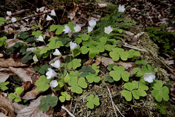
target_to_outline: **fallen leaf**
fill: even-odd
[[[2,113],[0,113],[0,117],[9,117],[7,116]]]
[[[4,41],[9,44],[5,47],[7,48],[10,48],[16,44],[18,42],[24,42],[24,41],[17,39],[8,39]]]
[[[115,64],[115,65],[122,66],[127,70],[128,69],[134,65],[136,63],[132,62],[124,62],[120,61],[116,63]]]
[[[19,68],[9,67],[9,69],[13,72],[20,78],[22,82],[27,83],[25,82],[30,81],[32,84],[32,80],[28,73],[28,71],[21,68]]]
[[[4,115],[8,115],[8,117],[15,117],[14,110],[14,109],[11,102],[9,101],[7,96],[5,96],[6,94],[1,93],[0,96],[0,113],[1,111]],[[0,117],[1,117],[1,116],[0,115]]]
[[[14,108],[15,113],[17,113],[22,109],[27,107],[27,106],[20,104],[16,102],[13,102],[12,104]]]
[[[37,91],[36,88],[26,93],[22,98],[23,99],[29,100],[34,99],[36,98],[38,94],[42,93],[44,91]]]
[[[74,3],[72,4],[74,4],[74,8],[70,11],[69,12],[67,17],[71,19],[72,20],[75,16],[76,13],[78,9],[78,5]]]
[[[14,59],[13,58],[3,59],[5,58],[0,58],[0,67],[16,67],[29,66],[26,64],[24,64],[18,61],[14,61]]]
[[[91,65],[92,65],[92,64],[94,60],[93,58],[88,58],[90,59],[83,64],[87,66]]]
[[[41,96],[39,97],[35,100],[30,102],[30,105],[27,107],[22,109],[17,113],[17,117],[53,117],[53,108],[51,108],[46,112],[43,113],[43,111],[39,110],[38,107],[39,106],[41,102],[40,101],[42,97],[43,97],[45,96]]]
[[[107,7],[107,4],[103,3],[98,3],[98,8],[102,8],[100,9],[105,8]]]
[[[114,62],[111,58],[103,57],[102,56],[101,61],[102,63],[105,67],[109,65],[110,64],[114,64]]]
[[[97,66],[101,63],[101,57],[99,56],[97,56],[94,64]]]
[[[9,74],[0,72],[0,83],[3,82],[5,82],[8,78],[10,75]]]

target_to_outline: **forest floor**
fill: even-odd
[[[113,117],[117,116],[126,117],[166,117],[170,117],[175,115],[175,34],[175,4],[174,0],[110,0],[96,1],[92,0],[88,1],[76,1],[72,2],[68,1],[37,0],[33,1],[25,0],[17,1],[4,0],[0,2],[0,92],[0,117],[7,117],[69,117]],[[164,97],[164,93],[160,94],[161,102],[157,97],[152,95],[154,86],[147,84],[143,86],[151,88],[145,89],[146,95],[136,98],[131,96],[132,100],[128,101],[126,97],[121,92],[127,89],[125,85],[128,81],[126,82],[123,77],[117,81],[112,74],[115,70],[114,66],[122,66],[126,72],[130,74],[129,82],[137,81],[139,84],[144,77],[144,67],[148,70],[153,69],[152,73],[156,76],[154,84],[158,80],[162,82],[161,85],[168,88],[170,92],[166,92],[168,99]],[[129,52],[129,50],[138,51],[140,55],[126,60],[122,59],[122,53],[118,61],[109,53],[114,52],[113,47],[122,48],[122,52]],[[63,28],[62,25],[73,26],[70,22],[81,25],[80,33],[73,33],[73,32],[66,34],[59,30]],[[49,86],[50,81],[46,77],[49,68],[53,69],[58,73],[53,79],[57,80],[58,84],[56,88]],[[116,26],[111,26],[116,34],[110,33],[109,35],[99,32],[98,32],[102,24],[102,30],[115,19],[117,21]],[[88,33],[87,27],[93,18],[97,23],[92,32]],[[69,51],[69,41],[75,42],[79,44],[78,49]],[[53,68],[51,64],[57,60],[61,61],[60,69]],[[63,56],[54,57],[52,54],[58,47]],[[119,5],[124,5],[125,11],[121,14],[117,12]],[[143,70],[139,78],[138,70],[134,75],[134,67]],[[112,44],[103,52],[105,45],[97,45],[99,43]],[[95,96],[93,103],[89,104],[89,95]],[[43,35],[45,41],[35,41],[41,35]],[[88,77],[100,78],[100,81],[95,80],[91,82]],[[120,25],[126,18],[134,21],[126,21],[124,25]],[[80,46],[85,47],[86,44],[89,50],[83,50]],[[52,9],[54,9],[56,16],[50,14]],[[17,86],[22,88],[18,96]],[[75,80],[77,81],[76,88],[72,88]],[[17,18],[16,22],[11,22],[12,17]],[[6,11],[11,11],[12,15],[8,16]],[[113,39],[107,43],[106,38]],[[53,19],[46,20],[48,15]],[[70,99],[65,97],[68,95],[71,96]],[[95,43],[92,48],[90,43]],[[61,42],[62,44],[58,44],[55,42]],[[2,18],[6,19],[5,23]],[[49,94],[53,95],[49,98]],[[125,19],[120,20],[121,17]],[[65,94],[61,92],[66,92],[66,96]],[[55,101],[52,96],[56,98]]]

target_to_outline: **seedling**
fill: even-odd
[[[67,92],[61,92],[61,95],[63,95],[59,97],[59,99],[61,102],[65,102],[65,100],[69,101],[71,97],[68,93],[67,95]]]
[[[20,94],[23,92],[24,88],[18,87],[15,89],[16,93],[17,94],[11,93],[9,95],[10,100],[14,99],[15,102],[20,102],[21,101]]]

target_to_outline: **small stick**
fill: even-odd
[[[71,117],[75,117],[70,111],[63,106],[60,107],[65,110]]]

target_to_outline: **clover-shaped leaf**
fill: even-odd
[[[114,79],[111,77],[107,75],[104,75],[103,77],[105,81],[107,81],[111,83],[114,82]]]
[[[59,99],[61,102],[65,102],[65,100],[69,101],[71,97],[68,93],[67,95],[67,92],[61,92],[61,95],[63,95],[59,97]]]
[[[131,48],[128,52],[129,55],[128,58],[131,58],[135,56],[138,57],[140,57],[140,52],[136,51],[132,49]]]
[[[91,94],[91,96],[90,94],[87,98],[87,102],[88,101],[86,105],[88,108],[93,109],[94,107],[94,105],[99,106],[100,105],[99,98],[97,97],[93,97],[95,96]]]
[[[35,83],[35,84],[37,87],[37,89],[35,90],[40,91],[46,91],[49,87],[48,83],[50,82],[50,79],[48,79],[44,76],[46,75],[44,75],[40,76],[40,77]]]
[[[45,112],[46,111],[50,108],[50,105],[52,107],[56,106],[58,101],[58,97],[57,96],[47,95],[48,96],[44,97],[40,100],[41,103],[38,107],[39,109]]]
[[[134,82],[129,82],[124,84],[124,87],[128,90],[123,90],[122,92],[122,96],[124,96],[127,101],[131,101],[132,99],[132,94],[135,99],[139,99],[141,95],[142,96],[146,96],[148,94],[144,91],[149,89],[148,88],[148,87],[140,81],[138,86],[138,82],[136,81],[132,81]]]
[[[14,101],[16,102],[20,102],[21,100],[20,95],[24,90],[24,88],[18,87],[15,89],[16,93],[17,94],[11,93],[9,94],[9,98],[10,100],[15,99]]]
[[[5,22],[7,21],[2,17],[0,17],[0,25],[4,23]]]
[[[163,85],[162,81],[158,81],[160,80],[156,81],[157,82],[153,83],[152,88],[153,88],[152,93],[153,97],[155,97],[155,99],[159,102],[163,101],[162,100],[162,98],[166,101],[170,100],[169,99],[169,91],[168,87],[164,86]]]
[[[124,51],[124,49],[120,48],[115,48],[111,50],[113,51],[109,53],[110,57],[115,61],[118,61],[119,59],[120,58],[125,61],[127,60],[129,55],[128,56],[128,52]]]
[[[80,64],[81,60],[82,59],[73,59],[72,61],[68,63],[68,68],[71,69],[71,68],[75,69],[81,66],[81,62]]]
[[[41,34],[42,36],[42,31],[38,30],[37,31],[33,31],[32,34],[32,35],[38,38]]]
[[[130,76],[129,72],[125,71],[125,68],[122,66],[116,67],[118,66],[114,66],[113,69],[116,71],[112,71],[109,73],[111,77],[114,77],[112,78],[116,81],[118,81],[122,78],[124,81],[128,81],[129,80],[129,76]]]
[[[90,66],[84,66],[78,71],[80,72],[84,72],[79,76],[81,77],[85,77],[90,73],[95,73],[95,70]]]
[[[29,36],[30,35],[26,32],[20,32],[22,33],[18,34],[18,37],[22,39],[27,39]]]
[[[140,64],[146,65],[146,62],[143,60],[139,60],[135,61],[136,65],[142,65]]]
[[[97,74],[88,73],[90,74],[86,76],[87,81],[90,83],[94,82],[97,83],[102,79],[98,76],[97,75]]]
[[[50,41],[47,45],[48,48],[53,49],[60,48],[62,45],[63,47],[63,45],[62,41],[58,41],[54,40],[52,41]]]
[[[85,41],[89,39],[89,35],[85,34],[80,34],[79,36],[78,34],[79,38],[76,38],[75,41],[78,45],[79,44],[82,42],[83,39]]]
[[[60,25],[51,25],[50,28],[49,32],[50,31],[55,31],[56,30],[55,34],[59,35],[60,34],[63,32],[64,26]]]
[[[0,89],[2,89],[4,91],[8,89],[8,88],[9,87],[5,86],[9,84],[9,82],[1,82],[0,85]]]
[[[84,78],[82,77],[81,76],[78,80],[78,78],[74,76],[75,77],[71,77],[70,81],[68,83],[71,87],[71,91],[77,93],[77,94],[81,94],[82,92],[82,88],[87,88],[87,84]]]
[[[85,46],[82,46],[80,50],[82,54],[87,54],[89,50],[90,49]]]

